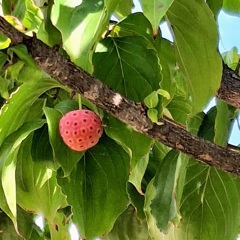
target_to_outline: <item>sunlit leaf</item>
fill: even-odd
[[[158,35],[157,34],[159,27],[160,22],[173,2],[175,1],[173,0],[154,0],[150,1],[146,0],[140,0],[141,5],[144,13],[151,23],[154,31],[154,35]]]
[[[222,56],[224,63],[228,65],[231,69],[235,71],[236,68],[239,60],[238,49],[235,47],[233,47],[230,51],[223,53]]]
[[[192,98],[193,106],[192,114],[200,112],[214,94],[215,95],[220,85],[222,73],[222,61],[217,50],[218,41],[217,26],[214,17],[212,13],[204,1],[200,0],[189,1],[187,0],[175,0],[167,13],[167,19],[171,25],[174,35],[174,39],[179,66],[184,75],[186,82]]]
[[[232,14],[239,14],[240,12],[240,3],[239,1],[231,0],[223,0],[223,9],[228,12]]]
[[[62,35],[63,43],[66,50],[70,56],[73,62],[80,66],[88,72],[92,73],[93,69],[92,64],[92,55],[94,51],[96,44],[100,39],[101,36],[106,29],[111,13],[115,8],[120,0],[106,1],[97,1],[99,0],[83,1],[79,6],[79,2],[60,0],[55,2],[52,9],[52,14],[51,19],[54,25],[58,28]],[[67,22],[66,19],[70,19]]]
[[[155,108],[157,106],[159,98],[158,100],[158,93],[157,91],[153,91],[150,95],[147,96],[144,100],[145,105],[149,108]]]
[[[118,19],[121,19],[131,14],[131,13],[133,6],[133,1],[131,0],[120,0],[114,12],[114,15],[117,16]]]
[[[124,19],[115,25],[110,34],[111,37],[116,37],[135,36],[141,36],[143,37],[151,43],[153,44],[154,43],[153,38],[153,32],[151,24],[148,20],[144,15],[143,13],[138,12],[128,16]]]
[[[112,38],[103,39],[97,48],[93,60],[95,67],[94,75],[110,87],[115,89],[118,92],[135,101],[142,101],[148,95],[159,88],[160,76],[159,64],[157,54],[154,48],[149,45],[149,41],[140,36],[130,36],[132,37]]]
[[[8,48],[11,42],[11,40],[1,33],[0,34],[0,49],[4,49]]]
[[[39,27],[42,21],[42,15],[40,9],[33,4],[33,1],[24,0],[22,1],[17,1],[14,7],[12,14],[13,15],[19,19],[26,28],[30,31],[34,30],[36,31]]]
[[[54,80],[49,78],[43,79],[35,79],[32,81],[27,82],[20,86],[17,90],[11,97],[9,103],[5,104],[2,108],[0,114],[0,146],[5,138],[10,134],[18,129],[24,122],[29,110],[29,108],[38,98],[42,94],[49,89],[62,86],[58,82]],[[11,124],[9,124],[9,119],[11,119]]]

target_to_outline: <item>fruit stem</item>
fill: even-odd
[[[80,94],[78,94],[78,99],[79,109],[82,109],[82,98]]]

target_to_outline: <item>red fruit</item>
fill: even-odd
[[[59,123],[59,128],[60,134],[63,140],[68,147],[73,150],[78,151],[82,151],[90,148],[96,145],[103,132],[103,128],[102,125],[101,120],[98,115],[93,112],[89,110],[75,110],[68,113],[62,117]]]

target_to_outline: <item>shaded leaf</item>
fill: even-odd
[[[211,9],[215,16],[215,18],[217,18],[220,10],[221,10],[223,3],[224,0],[207,0],[206,2],[209,6],[210,10]]]
[[[153,140],[141,134],[136,132],[129,126],[121,122],[117,119],[111,116],[112,115],[108,115],[103,119],[103,123],[107,126],[104,128],[107,135],[121,145],[129,155],[131,160],[130,163],[130,180],[140,193],[141,191],[141,182],[147,166],[148,162],[148,156]]]
[[[46,124],[39,129],[34,132],[33,137],[31,153],[33,161],[45,161],[45,162],[49,161],[53,161],[53,153],[49,140],[48,132],[48,128]]]
[[[144,195],[139,193],[136,189],[134,185],[130,183],[128,183],[127,186],[127,192],[129,196],[131,203],[135,208],[136,210],[137,218],[142,221],[143,219],[144,221],[146,217],[144,211]]]
[[[97,145],[87,151],[81,161],[79,161],[77,167],[73,170],[68,178],[58,178],[58,181],[67,197],[68,203],[72,206],[73,212],[73,220],[78,226],[82,238],[92,239],[95,237],[100,236],[110,231],[119,215],[125,210],[129,202],[126,190],[126,185],[128,180],[129,168],[129,158],[123,149],[117,145],[114,141],[105,136],[103,136]]]
[[[146,198],[151,197],[150,206],[151,211],[146,214],[152,214],[152,217],[155,218],[156,224],[161,231],[167,234],[169,221],[175,224],[178,224],[180,220],[180,216],[178,210],[176,196],[176,185],[179,173],[177,168],[178,160],[177,162],[179,153],[173,150],[172,149],[161,162],[154,178],[152,185],[151,185],[147,187]],[[150,186],[151,186],[155,189],[153,190],[150,189]],[[152,195],[153,192],[156,194]],[[148,202],[150,200],[145,200]],[[150,191],[150,194],[147,192]]]
[[[2,198],[0,198],[0,208],[4,210],[4,211],[11,219],[17,228],[16,218],[17,214],[16,195],[16,186],[15,175],[17,156],[20,146],[23,140],[27,138],[30,133],[39,128],[44,124],[45,120],[34,120],[36,121],[26,123],[20,128],[15,132],[5,139],[0,149],[0,164],[1,184],[0,191]],[[11,181],[8,180],[11,179]]]
[[[167,13],[167,19],[171,24],[175,39],[176,50],[179,66],[184,75],[186,82],[192,98],[193,106],[192,114],[200,112],[210,99],[216,92],[220,86],[222,71],[222,62],[219,54],[217,51],[218,39],[217,26],[212,13],[205,2],[201,0],[187,1],[189,0],[175,0]]]
[[[25,209],[34,213],[43,214],[50,224],[54,224],[54,219],[56,216],[57,210],[61,208],[66,206],[66,197],[62,194],[61,189],[57,183],[56,178],[56,172],[49,168],[42,162],[39,161],[33,162],[31,155],[31,145],[32,139],[28,138],[22,145],[19,151],[16,171],[17,193],[17,201],[20,206]]]
[[[47,119],[49,136],[50,141],[52,148],[52,149],[54,156],[54,160],[55,160],[60,164],[63,169],[64,173],[65,176],[69,175],[72,170],[73,170],[77,163],[81,158],[84,154],[84,152],[80,152],[74,151],[67,147],[67,146],[63,141],[60,135],[59,130],[59,122],[62,116],[62,114],[58,111],[57,110],[45,107],[44,110],[45,115]],[[65,105],[63,105],[63,109],[67,109]],[[57,107],[61,107],[60,105]]]
[[[146,222],[147,221],[140,221],[137,217],[137,213],[135,208],[131,205],[128,206],[128,207],[119,217],[110,233],[102,237],[103,240],[130,240],[134,239],[143,240],[149,240],[151,239],[148,233],[148,228]]]
[[[236,109],[234,107],[230,106],[226,103],[219,99],[218,98],[216,108],[217,106],[217,112],[215,122],[215,129],[214,142],[219,145],[225,147],[227,146],[229,137],[230,137],[231,129],[233,122],[233,121],[235,114]]]

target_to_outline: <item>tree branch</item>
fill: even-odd
[[[221,99],[230,105],[231,105],[237,108],[240,108],[240,78],[235,72],[226,65],[224,63],[223,68],[223,73],[222,78],[221,85],[216,96],[220,99]]]
[[[39,67],[61,83],[69,87],[95,103],[99,107],[103,109],[123,122],[130,125],[135,130],[165,144],[165,145],[187,154],[199,160],[224,171],[240,176],[240,154],[227,148],[220,147],[210,142],[193,135],[173,121],[165,119],[159,119],[164,124],[160,126],[152,123],[148,118],[146,113],[146,109],[142,104],[131,101],[110,89],[104,84],[66,59],[61,56],[59,52],[49,47],[34,37],[32,38],[20,33],[0,16],[0,31],[10,38],[13,44],[17,44],[22,43],[26,45],[30,54],[36,62]],[[218,95],[223,96],[227,99],[227,95],[219,91]],[[232,88],[233,96],[240,96]],[[232,81],[231,75],[226,81]],[[232,71],[225,71],[227,76]]]

